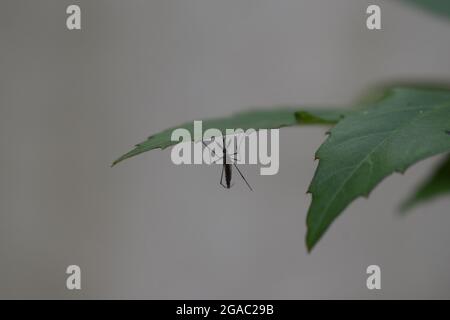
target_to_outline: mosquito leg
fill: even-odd
[[[223,142],[221,146],[218,142],[216,142],[221,149],[223,149],[224,145],[226,150],[227,148],[227,151],[229,147],[231,142],[231,138],[229,141],[228,139],[228,143],[224,143],[225,141],[225,137],[227,136],[223,136]]]
[[[234,156],[236,157],[232,158],[235,162],[239,162],[240,160],[239,153],[241,150],[241,145],[244,140],[245,140],[246,135],[245,133],[241,135],[240,141],[238,141],[239,135],[237,136],[236,141],[237,142],[234,147],[235,147],[235,152],[229,156]]]
[[[214,158],[216,154],[214,149],[213,151],[209,146],[210,145],[208,145],[202,140],[203,145],[208,149],[210,150],[209,157],[211,162],[211,154]]]
[[[241,159],[237,156],[239,156],[238,152],[236,152],[230,156],[235,162],[241,161],[239,160]]]
[[[220,157],[214,161],[212,161],[212,163],[217,164],[218,161],[224,158],[222,155],[221,157]]]
[[[230,139],[229,139],[227,144],[226,142],[226,149],[228,149],[230,145],[232,139]],[[226,137],[223,138],[226,139]],[[233,138],[234,140],[234,137]]]
[[[220,157],[214,161],[211,161],[211,155],[212,153],[214,157],[216,155],[215,150],[211,150],[207,144],[202,140],[203,145],[211,151],[210,155],[210,159],[211,163],[217,164],[216,163],[216,162],[224,158],[223,156],[221,157]],[[224,187],[224,188],[228,188],[227,187],[223,182],[224,171],[224,167],[222,164],[222,168],[220,181],[220,185]]]
[[[224,170],[224,166],[222,166],[222,169],[220,181],[220,185],[222,185],[225,189],[226,187],[226,186],[223,182]]]
[[[217,164],[217,160],[218,161],[224,158],[223,156],[220,157],[213,161],[211,161],[211,154],[214,158],[216,155],[216,154],[215,150],[212,149],[202,140],[203,145],[210,150],[210,154],[209,154],[211,165],[212,163]]]
[[[240,175],[247,185],[252,192],[253,190],[252,188],[245,178],[236,164],[237,163],[233,163],[234,166]]]

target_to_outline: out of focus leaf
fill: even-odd
[[[434,171],[431,177],[430,177],[419,186],[413,196],[403,203],[401,210],[404,212],[419,204],[441,196],[450,194],[450,154],[442,162]]]
[[[450,1],[448,0],[403,0],[412,3],[425,9],[437,14],[445,16],[449,18],[450,18]]]

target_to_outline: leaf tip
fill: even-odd
[[[112,168],[117,165],[120,161],[120,157],[119,159],[116,159],[115,162],[114,160],[110,166],[110,168]]]
[[[316,236],[312,231],[310,226],[308,222],[307,223],[307,230],[305,238],[305,243],[308,255],[309,254],[310,254],[317,243],[319,239]]]
[[[112,162],[111,166],[110,166],[111,168],[116,166],[116,165],[129,157],[128,154],[124,154],[126,155],[123,155]]]
[[[311,254],[313,249],[315,245],[316,244],[311,242],[307,239],[309,238],[307,236],[306,243],[306,249],[308,254]]]
[[[114,167],[121,162],[127,158],[121,157],[113,161],[111,165],[109,166],[112,168]]]
[[[399,206],[398,211],[398,212],[400,216],[405,216],[412,207],[413,205],[414,204],[410,201],[406,201]]]

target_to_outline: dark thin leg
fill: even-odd
[[[235,152],[230,156],[236,156],[234,159],[235,162],[241,161],[240,160],[237,156],[238,156],[241,149],[241,147],[240,149],[242,143],[246,137],[246,136],[245,132],[244,135],[243,133],[239,142],[237,140],[239,139],[236,139]]]
[[[210,145],[208,145],[202,140],[203,145],[210,150],[210,160],[211,158],[211,153],[214,157],[216,153],[215,154],[215,150],[213,150],[208,146]]]
[[[253,191],[252,187],[249,184],[245,178],[236,164],[237,163],[233,163],[234,166],[237,170],[240,175],[247,185],[251,191]]]
[[[220,185],[224,187],[224,188],[228,188],[227,187],[223,182],[224,172],[224,167],[222,164],[222,168],[220,181]],[[214,155],[215,157],[215,151],[210,149],[209,146],[202,140],[203,145],[211,151]],[[223,156],[214,161],[211,162],[214,163],[215,163],[221,159],[225,158]],[[210,161],[211,159],[211,153],[210,155]]]
[[[203,145],[210,150],[210,161],[211,159],[211,154],[213,154],[214,158],[216,154],[215,150],[213,150],[203,141],[202,140]],[[221,159],[223,159],[223,155],[222,157],[220,157],[214,161],[211,161],[211,163],[217,164],[215,163]]]
[[[223,156],[221,157],[220,157],[211,163],[217,164],[217,160],[218,161],[224,158]],[[222,164],[221,163],[221,165],[222,165]]]
[[[236,152],[229,157],[231,158],[236,162],[240,161],[240,158],[237,156],[239,156],[238,152]],[[236,157],[231,157],[234,156]]]
[[[226,149],[228,149],[231,142],[231,138],[229,141],[228,139],[228,143],[226,145]],[[225,135],[225,139],[226,141],[226,137]]]
[[[223,182],[224,170],[224,166],[222,166],[222,170],[221,174],[220,185],[221,185],[225,188],[227,188],[225,184]]]

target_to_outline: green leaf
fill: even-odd
[[[252,128],[256,130],[261,129],[272,129],[295,125],[299,122],[303,124],[333,124],[340,120],[348,111],[337,109],[304,109],[296,116],[296,112],[300,110],[297,108],[279,108],[268,110],[257,110],[242,112],[236,114],[229,117],[213,119],[203,121],[203,131],[213,127],[221,130],[224,134],[226,129],[241,129],[246,130]],[[190,131],[192,139],[194,138],[193,131],[193,121],[179,126],[167,129],[151,136],[145,141],[136,145],[134,149],[119,158],[113,162],[113,166],[122,161],[148,151],[159,148],[163,149],[176,144],[180,142],[171,140],[172,131],[178,128],[184,128]]]
[[[312,201],[308,213],[306,242],[309,252],[334,220],[352,201],[361,196],[368,196],[371,190],[384,178],[394,172],[403,172],[411,165],[427,157],[450,151],[450,137],[446,132],[450,127],[450,90],[439,90],[404,88],[394,88],[382,99],[370,107],[347,116],[332,129],[328,138],[319,149],[316,155],[320,162],[308,191],[312,194]]]
[[[450,155],[448,155],[440,165],[436,167],[433,172],[432,176],[422,183],[417,189],[413,196],[403,203],[401,209],[403,213],[420,203],[425,202],[445,194],[450,194]]]
[[[414,4],[432,12],[441,15],[445,15],[450,18],[450,1],[446,0],[404,0],[406,1]]]

